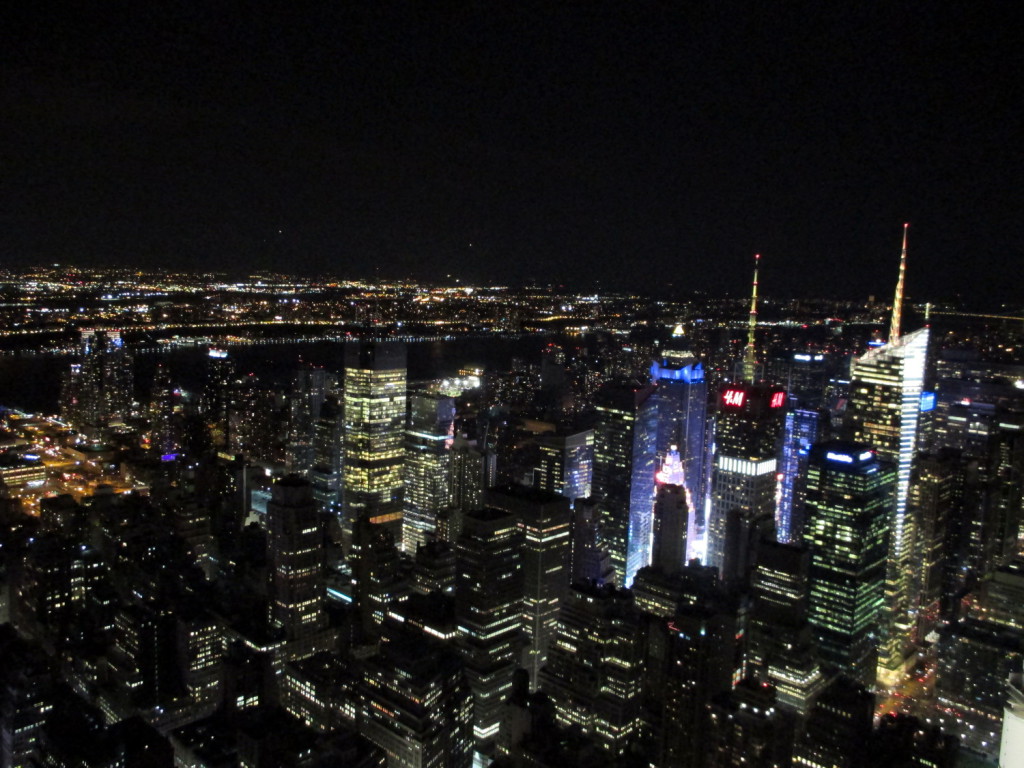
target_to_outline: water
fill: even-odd
[[[547,340],[547,336],[533,335],[519,337],[477,336],[445,341],[407,342],[409,379],[414,380],[453,375],[461,368],[477,366],[489,371],[507,369],[513,356],[539,362],[539,351]],[[0,356],[0,404],[30,412],[53,413],[57,411],[61,376],[74,360],[66,356],[35,355],[23,357]],[[256,373],[263,384],[284,386],[299,365],[305,362],[341,372],[345,344],[336,342],[313,342],[229,347],[229,351],[240,374]],[[173,382],[188,391],[197,391],[201,388],[206,368],[206,354],[202,348],[176,348],[165,352],[135,355],[137,397],[146,397],[157,363],[168,367]]]

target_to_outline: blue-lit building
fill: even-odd
[[[653,361],[650,368],[651,379],[657,386],[654,397],[658,415],[657,442],[656,447],[659,462],[664,461],[673,445],[677,447],[682,464],[685,485],[693,499],[703,499],[705,495],[705,431],[707,400],[707,386],[702,365],[690,354],[667,349],[660,360]],[[697,505],[700,514],[702,505]]]
[[[805,481],[807,462],[810,446],[819,440],[820,432],[820,411],[796,408],[786,414],[784,424],[780,467],[779,498],[776,513],[776,534],[778,541],[786,544],[801,541],[804,522]]]

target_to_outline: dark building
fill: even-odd
[[[779,707],[789,712],[805,715],[825,682],[819,666],[813,632],[808,616],[810,554],[806,547],[765,541],[760,547],[751,585],[752,605],[748,622],[747,639],[747,672],[758,680],[771,683],[775,690]]]
[[[462,532],[457,545],[456,612],[460,634],[459,642],[474,703],[474,737],[477,749],[486,753],[493,752],[493,743],[498,731],[502,704],[510,693],[513,673],[518,665],[523,640],[523,535],[516,515],[499,509],[489,508],[468,513],[464,518]]]
[[[569,500],[564,496],[519,486],[506,486],[486,491],[485,505],[514,514],[521,534],[522,594],[522,611],[524,642],[521,664],[529,673],[532,686],[536,687],[540,670],[546,664],[548,648],[556,632],[559,612],[569,586],[570,515]]]
[[[943,733],[938,726],[924,724],[916,718],[905,715],[884,715],[881,720],[874,736],[872,765],[882,768],[954,768],[958,763],[959,744],[957,738]]]
[[[323,629],[327,623],[324,608],[326,597],[324,536],[322,519],[317,508],[309,481],[292,474],[277,482],[272,489],[272,500],[267,504],[268,552],[271,570],[271,618],[274,625],[281,627],[290,641],[307,638]]]
[[[454,549],[441,539],[429,539],[424,543],[419,545],[415,551],[412,590],[420,594],[426,595],[436,591],[452,596],[455,592],[456,574],[456,557]]]
[[[473,755],[473,697],[467,685],[459,659],[450,653],[424,644],[420,638],[399,636],[383,643],[379,655],[367,659],[363,666],[362,703],[359,719],[359,732],[387,754],[389,767],[414,768],[470,768]]]
[[[633,606],[628,591],[616,589],[613,585],[574,584],[560,613],[556,638],[548,652],[548,662],[540,673],[540,687],[554,702],[558,722],[565,727],[577,727],[583,734],[599,743],[603,752],[613,760],[620,758],[640,733],[645,621]]]
[[[796,735],[792,764],[804,768],[868,768],[872,764],[868,746],[871,741],[874,710],[874,695],[861,684],[841,676],[832,680],[818,698]]]
[[[994,760],[998,758],[1001,733],[1001,725],[1008,692],[1007,681],[1012,673],[1021,673],[1024,662],[1024,634],[1021,630],[971,618],[953,623],[941,630],[937,646],[938,666],[936,674],[936,693],[940,707],[939,718],[945,730],[960,737],[965,746]]]
[[[746,679],[730,691],[721,693],[714,697],[709,707],[707,749],[704,764],[705,768],[732,768],[736,766],[750,766],[754,768],[782,768],[790,764],[791,734],[788,724],[776,706],[774,689],[771,685]]]
[[[707,606],[688,606],[680,609],[675,617],[667,624],[668,642],[663,675],[657,678],[664,688],[654,694],[662,701],[661,731],[658,741],[659,765],[685,768],[700,768],[711,745],[709,726],[709,705],[715,696],[729,692],[742,674],[742,620],[735,611]]]

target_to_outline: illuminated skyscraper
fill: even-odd
[[[1007,685],[1008,698],[1003,714],[999,763],[1000,768],[1024,768],[1024,675],[1017,673],[1010,676]]]
[[[785,415],[781,454],[779,503],[776,515],[776,533],[778,540],[784,543],[797,542],[802,539],[804,520],[803,515],[805,491],[806,465],[810,446],[818,441],[820,430],[820,413],[816,410],[792,407]]]
[[[658,413],[658,428],[657,449],[659,460],[664,460],[672,446],[677,446],[684,478],[680,484],[686,487],[693,499],[703,499],[705,491],[705,431],[707,400],[707,386],[702,365],[691,354],[677,350],[670,342],[660,359],[650,365],[651,378],[657,386],[654,396]]]
[[[160,456],[177,452],[180,447],[180,430],[176,421],[175,410],[177,394],[171,383],[167,369],[162,365],[158,365],[152,384],[148,417],[150,421],[149,443],[150,449]]]
[[[784,389],[758,382],[755,342],[758,286],[758,269],[760,256],[756,256],[748,328],[748,338],[741,364],[742,382],[726,385],[718,398],[718,412],[715,423],[709,502],[710,512],[705,534],[705,562],[723,571],[723,578],[729,579],[742,574],[752,565],[753,553],[751,545],[756,542],[757,532],[768,526],[773,527],[776,514],[778,486],[778,451],[787,397]],[[732,562],[726,563],[728,553]]]
[[[723,569],[730,544],[736,549],[737,542],[728,541],[730,516],[739,516],[732,527],[737,535],[746,536],[775,518],[778,483],[778,444],[782,427],[787,393],[782,389],[762,384],[744,384],[728,385],[719,396],[719,411],[716,421],[710,500],[710,518],[707,533],[707,563]],[[732,571],[739,574],[743,564],[735,563]],[[751,551],[743,557],[748,566],[751,562]]]
[[[537,437],[537,443],[540,453],[539,464],[535,473],[535,485],[541,490],[560,494],[574,501],[578,498],[590,497],[592,485],[594,450],[594,432],[590,429],[566,434],[547,434]]]
[[[351,541],[354,522],[364,516],[373,524],[388,526],[396,542],[402,539],[402,475],[406,410],[406,350],[403,343],[368,342],[347,346],[345,355],[343,407],[343,502],[345,513],[343,528],[347,541]]]
[[[450,448],[454,439],[454,424],[455,408],[453,398],[428,392],[418,392],[410,395],[409,423],[405,433],[404,485],[404,510],[402,548],[406,554],[413,554],[436,529],[438,512],[450,505],[451,489],[451,459]]]
[[[134,387],[132,358],[125,347],[119,330],[82,330],[80,362],[72,365],[65,378],[62,394],[62,414],[68,422],[90,437],[98,437],[98,432],[114,421],[121,421],[132,414]]]
[[[897,467],[896,501],[889,524],[889,545],[887,558],[883,642],[879,655],[879,679],[889,685],[899,679],[909,653],[915,622],[916,601],[913,593],[913,560],[915,532],[912,515],[908,515],[908,500],[912,469],[917,447],[917,435],[928,343],[928,328],[923,328],[904,336],[900,334],[906,258],[906,229],[905,225],[899,276],[888,343],[853,359],[851,366],[851,393],[847,413],[852,439],[873,446],[881,458],[895,463]]]
[[[627,587],[632,583],[635,573],[650,562],[657,430],[657,410],[652,395],[655,386],[624,382],[611,382],[602,387],[596,397],[595,449],[593,493],[599,507],[602,543],[609,552],[617,583]]]
[[[874,684],[885,574],[887,527],[890,520],[896,477],[891,466],[881,461],[867,444],[833,441],[812,446],[808,464],[807,495],[807,519],[804,536],[810,555],[809,585],[809,619],[813,627],[822,661],[867,686]]]

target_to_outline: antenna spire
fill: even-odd
[[[743,359],[743,376],[745,381],[755,384],[756,369],[755,346],[755,334],[757,319],[758,274],[760,254],[756,254],[753,281],[751,303],[748,322],[748,337]]]
[[[907,232],[910,224],[904,223],[902,247],[898,281],[893,306],[891,323],[888,344],[898,344],[901,332],[901,320],[904,291],[907,250]]]

